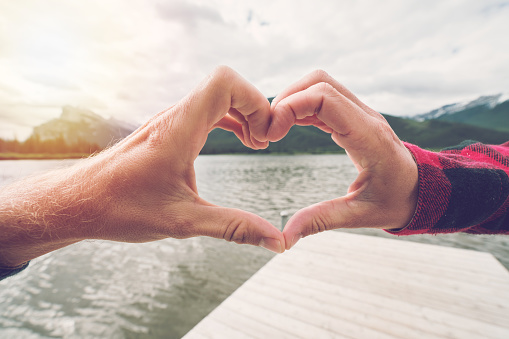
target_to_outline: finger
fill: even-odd
[[[273,114],[267,137],[271,141],[277,141],[283,138],[288,132],[293,125],[298,124],[307,125],[314,124],[318,127],[327,125],[318,115],[322,110],[322,106],[326,95],[337,101],[342,98],[339,92],[326,83],[320,83],[312,86],[304,90],[291,95],[280,101],[277,106],[273,107]],[[328,126],[333,130],[335,126]],[[329,106],[335,104],[330,102]]]
[[[199,205],[194,208],[194,228],[198,230],[199,235],[203,235],[226,240],[241,244],[248,244],[263,247],[277,253],[282,253],[285,248],[285,240],[282,233],[274,226],[264,219],[254,214],[241,210],[217,206],[208,204],[210,205]]]
[[[284,130],[288,128],[298,120],[308,119],[314,117],[327,125],[341,135],[347,135],[351,133],[353,129],[360,127],[365,121],[366,113],[346,97],[337,91],[329,83],[318,83],[304,90],[291,95],[282,100],[274,109],[274,116],[271,124]]]
[[[230,68],[223,66],[219,67],[208,77],[191,93],[179,103],[180,122],[187,127],[187,133],[193,132],[197,130],[209,130],[219,121],[233,108],[242,115],[246,121],[249,131],[249,135],[257,141],[263,142],[267,140],[266,136],[271,119],[270,106],[267,99],[251,84]],[[244,133],[244,139],[248,135]]]
[[[229,115],[226,115],[214,125],[212,129],[216,128],[220,128],[234,133],[237,137],[241,142],[244,138],[243,132],[242,125],[237,122],[233,117]]]
[[[295,125],[304,126],[313,126],[318,128],[322,130],[327,133],[332,133],[333,129],[328,126],[317,118],[315,114],[314,116],[308,117],[301,119],[297,119],[295,123]]]
[[[237,121],[242,130],[243,138],[241,140],[246,146],[251,147],[253,146],[252,140],[249,129],[247,121],[243,115],[235,109],[234,108],[230,108],[228,114],[229,112],[228,116],[232,117],[233,119]]]
[[[235,118],[228,114],[228,115],[224,116],[221,120],[214,125],[213,128],[221,128],[228,131],[233,132],[242,143],[247,147],[254,149],[263,149],[268,146],[268,142],[263,142],[253,141],[250,135],[249,130],[247,125],[240,124]]]
[[[291,95],[280,101],[274,109],[274,113],[269,133],[269,139],[275,138],[282,134],[286,133],[297,121],[307,121],[309,122],[318,121],[330,127],[333,131],[337,132],[336,138],[340,140],[342,136],[349,136],[353,132],[362,129],[366,124],[367,114],[350,100],[336,90],[329,83],[318,83],[306,89]]]
[[[230,117],[231,116],[241,125],[243,132],[244,138],[240,140],[248,147],[255,149],[260,149],[268,147],[268,141],[259,141],[255,138],[251,132],[251,128],[247,119],[241,112],[234,108],[230,108],[229,113]]]
[[[388,124],[383,120],[378,119],[365,112],[362,108],[340,93],[328,83],[318,83],[304,90],[291,95],[280,101],[274,109],[272,122],[268,136],[270,140],[285,134],[296,121],[314,116],[333,130],[333,140],[340,146],[346,149],[354,162],[364,167],[369,164],[365,161],[378,161],[382,155],[393,150],[395,141],[399,141]]]
[[[316,84],[321,83],[327,83],[331,85],[334,89],[353,102],[362,108],[369,111],[370,113],[379,114],[373,110],[359,100],[353,93],[323,70],[316,70],[305,76],[287,88],[276,96],[271,103],[271,107],[275,108],[281,100],[293,94],[304,90]]]
[[[327,126],[326,130],[332,132],[335,126],[330,126],[318,115],[322,110],[322,106],[326,96],[330,97],[327,101],[327,106],[334,106],[335,102],[329,103],[330,100],[338,101],[342,99],[346,101],[348,100],[335,90],[333,87],[326,83],[318,83],[304,90],[291,95],[280,101],[276,107],[273,107],[273,112],[272,121],[267,136],[270,141],[277,141],[283,138],[288,132],[293,125],[308,125],[312,124],[319,128],[323,129]]]
[[[363,110],[365,114],[369,115],[377,119],[385,122],[385,118],[383,116],[366,105],[361,101],[350,91],[323,70],[316,70],[293,84],[277,95],[271,103],[271,110],[274,111],[280,102],[286,98],[294,94],[307,89],[310,87],[319,83],[326,83],[330,85],[339,93]],[[285,136],[289,129],[288,125],[291,120],[290,116],[283,117],[284,121],[278,123],[281,119],[273,115],[273,120],[276,119],[276,122],[272,122],[269,128],[268,139],[271,141],[277,141],[281,139]],[[315,126],[322,129],[324,129],[319,126]]]

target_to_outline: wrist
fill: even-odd
[[[3,189],[0,194],[0,266],[9,267],[16,267],[38,256],[80,241],[86,238],[89,231],[90,226],[100,215],[94,193],[94,187],[86,184],[94,181],[89,179],[85,182],[83,178],[90,173],[86,169],[78,164],[74,167],[50,172],[39,176],[30,178]]]

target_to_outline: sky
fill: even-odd
[[[150,0],[71,1],[67,0],[0,0],[0,137],[24,139],[30,133],[32,127],[59,116],[63,106],[70,105],[89,109],[105,117],[112,117],[138,124],[181,99],[218,65],[230,65],[268,97],[273,96],[314,69],[323,69],[351,90],[363,101],[377,111],[400,116],[408,116],[429,111],[443,105],[509,91],[509,1],[481,0],[328,0],[244,1],[240,0],[174,1]]]

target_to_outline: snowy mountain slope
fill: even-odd
[[[435,119],[453,122],[460,122],[465,124],[494,129],[502,131],[509,131],[509,94],[500,94],[489,96],[482,96],[472,101],[463,102],[446,105],[426,113],[407,118],[419,121],[423,121]]]

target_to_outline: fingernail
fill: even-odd
[[[262,239],[259,244],[259,246],[274,252],[277,253],[282,253],[282,248],[281,243],[279,240],[272,238],[262,238]]]
[[[292,240],[290,248],[294,246],[303,236],[301,233],[299,233],[295,235],[294,236]]]

